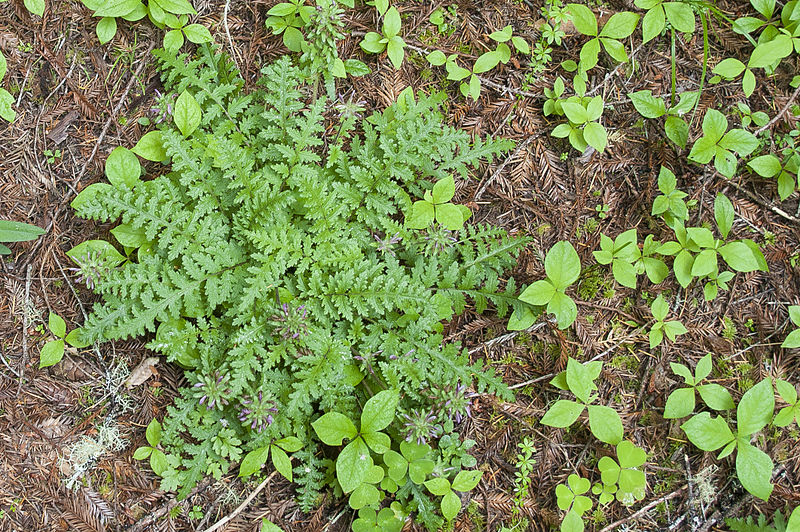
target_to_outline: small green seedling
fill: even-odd
[[[788,310],[790,321],[798,328],[789,333],[781,345],[784,348],[800,348],[800,306],[795,305],[789,306]]]
[[[268,17],[265,24],[271,29],[274,35],[282,34],[283,42],[287,49],[294,52],[301,52],[305,43],[305,39],[300,29],[306,26],[310,21],[315,9],[313,5],[305,5],[305,0],[289,0],[291,1],[278,3],[267,11]]]
[[[712,417],[710,413],[705,412],[695,415],[681,425],[687,437],[696,447],[708,452],[722,449],[717,458],[722,459],[737,449],[736,468],[738,477],[743,487],[750,493],[764,501],[768,500],[773,489],[771,481],[773,462],[768,455],[750,443],[754,434],[760,431],[772,421],[775,401],[771,379],[767,378],[758,383],[745,393],[737,407],[736,418],[736,432],[732,431],[723,417]]]
[[[676,320],[666,321],[665,320],[669,310],[669,306],[660,294],[653,302],[651,306],[651,311],[656,321],[652,326],[649,333],[649,338],[650,348],[652,349],[661,344],[665,335],[673,343],[676,337],[684,334],[688,332],[681,322]]]
[[[666,419],[674,419],[686,417],[694,411],[695,405],[695,392],[699,393],[703,401],[714,410],[723,411],[733,409],[735,405],[729,392],[719,384],[713,383],[699,384],[710,375],[712,368],[712,356],[710,352],[697,363],[694,376],[688,367],[682,364],[670,363],[673,372],[684,378],[685,383],[688,387],[674,390],[669,396],[666,403],[663,416]]]
[[[137,460],[143,460],[149,457],[150,464],[151,468],[156,474],[160,475],[167,470],[169,466],[166,454],[158,448],[161,440],[162,432],[162,427],[158,420],[154,418],[149,424],[146,430],[146,439],[150,446],[143,446],[136,449],[133,456]]]
[[[622,285],[631,288],[636,288],[637,280],[637,272],[634,264],[641,256],[637,241],[637,229],[631,229],[619,235],[613,240],[605,234],[601,234],[600,250],[593,253],[595,258],[599,264],[605,265],[612,264],[612,273],[616,281]]]
[[[456,517],[460,511],[462,506],[460,497],[454,492],[469,492],[477,485],[482,476],[483,472],[478,470],[471,470],[469,471],[461,471],[457,474],[452,483],[445,478],[441,477],[435,477],[429,480],[425,481],[424,485],[434,495],[443,497],[441,501],[441,508],[442,514],[448,521],[452,521]]]
[[[47,342],[41,349],[40,356],[39,368],[42,368],[55,365],[62,360],[65,350],[65,345],[68,344],[75,348],[83,348],[89,346],[81,337],[81,329],[74,329],[67,334],[65,321],[61,317],[50,311],[48,321],[48,328],[56,339]]]
[[[568,138],[574,149],[583,152],[589,145],[600,152],[604,151],[608,142],[608,134],[606,130],[599,122],[603,112],[604,104],[603,98],[599,95],[590,99],[578,96],[573,96],[561,102],[560,106],[568,120],[568,123],[558,125],[550,134],[557,138]]]
[[[575,282],[580,275],[581,269],[580,259],[572,244],[566,241],[560,241],[549,250],[545,258],[545,270],[547,278],[533,283],[520,294],[519,299],[534,306],[546,306],[547,312],[555,315],[559,328],[564,329],[570,326],[575,320],[577,316],[577,307],[572,298],[566,295],[565,290]]]
[[[682,117],[693,109],[699,100],[699,91],[687,91],[680,94],[678,102],[668,108],[662,98],[653,96],[651,90],[641,90],[628,95],[637,111],[645,118],[654,119],[666,116],[664,127],[665,133],[670,140],[683,149],[687,146],[689,131],[689,125]]]
[[[791,150],[787,155],[781,158],[773,154],[767,154],[756,157],[747,162],[747,166],[754,172],[762,177],[769,178],[777,177],[778,193],[781,200],[786,200],[795,190],[800,182],[798,178],[800,167],[800,158]]]
[[[196,44],[208,43],[214,40],[207,28],[200,24],[188,24],[188,15],[183,14],[177,17],[173,16],[166,17],[164,24],[171,29],[164,34],[163,45],[166,50],[176,53],[182,47],[186,40]]]
[[[602,29],[598,33],[598,22],[593,12],[584,5],[571,3],[567,5],[568,10],[575,28],[579,32],[592,38],[583,45],[580,51],[580,69],[585,72],[597,65],[600,51],[602,46],[611,57],[619,62],[628,62],[628,57],[625,48],[620,40],[628,37],[634,32],[639,20],[639,15],[631,12],[618,12],[611,16]]]
[[[562,510],[567,512],[560,528],[561,532],[580,532],[584,530],[582,515],[591,509],[593,505],[592,500],[583,494],[588,492],[591,486],[590,481],[575,474],[571,474],[567,479],[567,483],[557,485],[556,490],[557,505]]]
[[[373,32],[368,32],[360,44],[361,48],[368,53],[380,53],[386,50],[388,56],[395,69],[400,69],[405,56],[405,50],[406,43],[399,34],[402,26],[401,18],[398,10],[392,5],[385,13],[381,33]]]
[[[617,460],[607,456],[602,457],[598,462],[598,467],[601,473],[602,484],[594,484],[593,493],[600,496],[600,504],[607,504],[615,497],[620,502],[626,505],[630,505],[644,498],[646,489],[646,475],[640,468],[645,464],[647,457],[646,452],[628,440],[624,440],[616,446]]]
[[[465,222],[471,215],[470,209],[464,205],[456,205],[450,201],[455,193],[455,183],[452,175],[437,181],[432,190],[424,192],[423,200],[416,201],[412,206],[410,212],[405,219],[405,226],[411,229],[424,229],[430,227],[435,221],[450,231],[462,229]]]
[[[560,399],[553,404],[540,421],[544,425],[561,428],[565,428],[571,426],[585,410],[588,410],[589,426],[593,435],[603,442],[615,445],[622,441],[623,431],[622,423],[618,413],[610,407],[593,404],[599,397],[592,392],[598,389],[594,381],[600,374],[603,364],[598,361],[581,363],[570,357],[567,364],[567,369],[550,381],[552,385],[563,390],[568,390],[574,394],[578,401]]]
[[[693,33],[696,25],[696,19],[691,4],[680,1],[646,0],[635,0],[635,6],[648,11],[642,19],[643,44],[658,36],[665,30],[667,20],[671,27],[680,32],[686,34]]]
[[[246,454],[240,463],[239,476],[244,477],[250,476],[260,470],[262,466],[266,463],[270,455],[272,456],[272,464],[279,473],[291,482],[292,480],[292,473],[291,460],[286,453],[296,452],[302,448],[302,441],[296,437],[290,436],[273,441],[269,445],[257,448]]]
[[[738,111],[741,115],[741,123],[743,128],[747,128],[751,126],[751,124],[760,127],[765,126],[769,121],[769,115],[762,111],[753,112],[750,107],[750,106],[743,102],[737,102],[736,106]]]
[[[62,152],[59,148],[54,151],[47,149],[43,153],[46,158],[48,164],[54,164],[56,160],[62,158]]]
[[[732,129],[728,132],[728,120],[723,114],[714,109],[709,109],[704,118],[702,126],[703,136],[694,143],[688,157],[691,161],[701,164],[708,164],[713,158],[715,167],[720,174],[729,178],[733,177],[736,171],[738,160],[734,154],[745,157],[754,151],[759,142],[753,134],[743,129]]]

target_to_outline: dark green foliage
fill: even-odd
[[[287,436],[298,436],[304,443],[293,464],[303,509],[311,509],[325,478],[325,465],[309,423],[333,409],[355,419],[365,399],[384,388],[400,391],[400,412],[431,409],[430,389],[461,385],[511,398],[510,392],[495,375],[454,344],[443,344],[443,322],[464,311],[469,300],[482,312],[491,302],[502,316],[515,301],[513,282],[502,288],[499,275],[512,266],[526,239],[509,237],[502,230],[476,225],[454,233],[435,226],[421,231],[404,228],[403,215],[436,181],[454,173],[464,178],[479,161],[509,150],[509,141],[470,142],[468,134],[442,124],[439,96],[404,96],[397,104],[358,123],[354,114],[343,116],[331,126],[336,136],[325,137],[326,100],[309,100],[307,82],[286,57],[264,69],[259,91],[245,95],[243,81],[225,57],[202,46],[198,60],[157,51],[166,90],[193,95],[203,111],[201,125],[186,138],[172,123],[163,125],[160,133],[171,171],[133,186],[101,184],[87,189],[73,202],[80,216],[106,222],[121,220],[147,241],[122,266],[111,269],[95,284],[103,298],[84,325],[86,339],[105,341],[157,333],[147,346],[185,367],[189,386],[167,411],[161,443],[169,459],[162,486],[185,494],[205,474],[221,475],[246,452]],[[426,495],[410,493],[425,521],[438,524]],[[251,410],[256,397],[263,409],[255,429]],[[389,430],[395,439],[402,437],[397,421]]]

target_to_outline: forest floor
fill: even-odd
[[[411,49],[399,71],[384,56],[364,55],[356,35],[340,41],[339,56],[364,59],[373,73],[341,82],[340,91],[372,109],[385,109],[405,87],[448,91],[447,122],[476,136],[492,135],[514,139],[520,147],[506,159],[479,169],[470,183],[459,187],[456,198],[473,209],[476,219],[535,237],[512,274],[525,285],[543,276],[542,254],[560,239],[574,242],[585,269],[577,288],[578,320],[565,332],[545,320],[526,333],[508,334],[505,320],[468,311],[449,326],[449,341],[462,341],[475,357],[484,357],[516,392],[516,401],[505,403],[488,396],[477,397],[462,434],[478,441],[474,453],[486,475],[454,530],[496,530],[512,521],[516,445],[530,435],[536,447],[531,494],[521,507],[531,530],[550,530],[561,522],[553,489],[574,471],[588,473],[587,460],[596,460],[596,444],[585,430],[556,430],[537,423],[558,392],[547,381],[565,366],[568,356],[605,361],[599,393],[621,413],[627,436],[648,451],[647,498],[630,509],[617,504],[587,520],[589,530],[725,530],[722,517],[748,516],[800,505],[800,445],[797,438],[769,439],[768,451],[778,466],[771,504],[757,502],[735,480],[732,458],[719,461],[689,444],[676,423],[661,417],[667,395],[678,383],[669,368],[670,361],[692,365],[710,351],[720,374],[715,381],[737,394],[765,376],[800,376],[798,351],[778,348],[788,328],[785,306],[800,303],[798,194],[778,202],[775,181],[749,176],[728,180],[686,160],[685,153],[666,142],[656,121],[642,121],[626,95],[647,88],[660,95],[670,92],[670,40],[658,39],[628,50],[634,61],[621,67],[605,58],[590,74],[588,88],[607,102],[602,121],[609,132],[609,149],[582,155],[548,134],[557,122],[543,114],[544,89],[552,87],[562,60],[577,58],[582,37],[572,31],[556,49],[549,68],[526,81],[526,64],[516,59],[488,73],[478,101],[462,98],[456,85]],[[108,234],[110,227],[76,218],[68,204],[85,186],[103,179],[103,163],[114,146],[132,146],[146,130],[137,119],[148,116],[160,86],[151,49],[163,36],[150,22],[123,23],[111,44],[99,45],[90,11],[74,0],[49,0],[44,18],[30,16],[20,0],[0,4],[0,48],[9,62],[5,85],[16,98],[17,121],[0,123],[0,218],[30,222],[48,230],[38,241],[14,245],[12,257],[0,263],[0,531],[204,530],[234,510],[252,491],[231,472],[219,481],[203,482],[185,502],[159,490],[157,475],[131,455],[145,440],[145,427],[154,416],[161,416],[182,384],[181,369],[161,362],[145,384],[127,388],[126,374],[152,355],[141,341],[122,342],[68,355],[53,368],[38,369],[38,354],[47,337],[44,326],[49,310],[60,314],[72,328],[80,325],[95,296],[74,281],[66,251],[83,240]],[[677,314],[689,333],[651,351],[644,331],[629,324],[648,322],[647,285],[640,292],[616,285],[607,267],[593,266],[601,232],[612,236],[633,227],[657,231],[650,213],[660,164],[672,169],[696,206],[691,216],[709,220],[716,194],[725,191],[736,209],[735,235],[761,243],[770,271],[741,274],[711,303],[704,302],[700,286],[682,290],[671,276],[660,286],[678,296]],[[428,18],[444,2],[394,2],[404,16],[403,33],[408,44],[475,58],[491,44],[486,35],[509,24],[531,43],[538,38],[539,0],[453,0],[452,33],[440,33]],[[271,0],[232,2],[195,0],[199,18],[234,57],[248,83],[254,83],[262,66],[288,52],[264,25]],[[288,530],[346,530],[353,515],[344,500],[327,500],[313,515],[302,514],[292,499],[293,485],[277,478],[222,530],[257,530],[262,516]],[[729,109],[740,101],[774,116],[790,102],[789,72],[780,71],[770,79],[759,78],[755,93],[746,100],[738,83],[705,84],[689,138],[698,138],[705,109]],[[678,90],[697,90],[703,63],[703,38],[698,30],[690,40],[678,39],[676,54]],[[745,40],[711,18],[709,64],[742,53]],[[347,29],[363,33],[376,27],[374,8],[348,9]],[[748,3],[722,0],[717,5],[731,17],[744,15]],[[595,12],[636,9],[621,0],[596,8]],[[797,121],[789,112],[772,127],[783,130]]]

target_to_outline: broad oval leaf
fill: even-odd
[[[585,35],[596,36],[598,30],[596,17],[590,9],[584,5],[571,3],[567,5],[567,9],[576,30]]]
[[[694,411],[695,403],[695,392],[693,388],[680,388],[675,390],[668,396],[663,415],[664,419],[677,419],[685,417],[689,415]]]
[[[384,390],[376,394],[365,403],[361,417],[361,432],[374,432],[382,430],[390,424],[394,418],[399,396],[397,390]]]
[[[268,446],[264,446],[253,450],[247,453],[240,462],[240,466],[238,476],[243,477],[249,476],[260,470],[268,458],[270,447]]]
[[[546,413],[540,421],[541,424],[559,428],[565,428],[572,425],[584,410],[585,406],[576,402],[568,400],[558,400]]]
[[[761,430],[771,421],[774,410],[774,395],[772,381],[770,378],[765,378],[746,392],[740,401],[737,407],[737,430],[740,435],[750,435]]]
[[[187,137],[193,133],[201,123],[202,114],[202,110],[195,98],[188,90],[184,90],[179,96],[175,103],[175,108],[173,116],[176,125],[184,136]]]
[[[374,465],[368,448],[362,438],[357,438],[346,446],[339,455],[336,461],[336,472],[337,478],[344,493],[349,493],[362,484],[370,468]]]
[[[141,166],[137,157],[133,152],[123,147],[119,146],[114,149],[109,155],[105,164],[105,173],[110,183],[115,186],[125,186],[131,189],[138,182],[141,174]]]
[[[167,157],[166,152],[163,146],[160,131],[151,131],[142,136],[131,151],[143,158],[150,161],[159,162],[164,161]]]
[[[623,426],[619,414],[610,407],[598,405],[588,405],[589,424],[592,434],[601,441],[608,444],[615,445],[621,442],[623,435]]]
[[[49,367],[60,362],[63,357],[65,345],[64,340],[54,340],[46,343],[41,349],[40,356],[39,368]]]
[[[634,32],[639,20],[639,15],[631,12],[618,12],[611,16],[600,32],[599,36],[604,37],[609,37],[613,39],[622,39],[628,37]]]
[[[574,283],[580,275],[581,269],[581,265],[579,257],[572,244],[566,241],[560,241],[553,246],[548,252],[545,259],[545,270],[548,277],[551,281],[556,289],[564,289]]]
[[[737,475],[743,487],[749,492],[755,496],[765,501],[768,500],[773,490],[771,479],[774,464],[768,455],[759,449],[749,444],[739,444],[737,452],[736,463]]]
[[[338,412],[329,412],[322,416],[311,424],[315,432],[322,442],[328,445],[335,446],[339,446],[345,438],[350,439],[354,438],[358,433],[356,427],[348,417]]]
[[[694,416],[682,424],[681,428],[686,434],[689,440],[697,447],[704,451],[714,451],[722,447],[735,440],[734,436],[724,419],[720,417],[711,417],[711,413],[703,412]]]
[[[461,509],[461,500],[453,491],[449,491],[443,498],[441,502],[441,506],[442,514],[448,521],[452,521],[458,514]]]
[[[279,447],[275,446],[271,446],[272,462],[276,470],[285,478],[291,482],[293,480],[292,473],[291,461],[285,451]]]
[[[565,329],[573,324],[577,317],[577,306],[573,299],[562,292],[556,291],[547,306],[547,312],[553,314],[556,318],[559,329]]]
[[[452,489],[461,492],[467,492],[473,489],[479,482],[483,474],[483,472],[479,470],[470,470],[466,471],[462,470],[456,476],[452,483]]]
[[[735,405],[730,394],[725,388],[718,384],[713,383],[698,386],[697,389],[702,399],[710,408],[720,411],[733,409]]]

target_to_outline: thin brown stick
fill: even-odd
[[[223,527],[245,509],[261,490],[263,490],[269,481],[274,477],[278,470],[275,470],[261,482],[261,484],[230,514],[216,523],[212,526],[203,532],[213,532]]]
[[[609,525],[602,529],[600,532],[609,532],[643,515],[656,506],[662,503],[677,497],[683,493],[688,486],[684,486],[660,498],[653,501],[632,514]]]
[[[800,85],[798,85],[794,92],[781,110],[766,124],[755,131],[754,133],[756,136],[769,128],[773,125],[786,113],[800,93]]]
[[[104,139],[111,124],[119,112],[126,101],[127,97],[147,62],[143,59],[136,71],[129,81],[121,97],[113,109],[105,124],[89,158],[87,159],[77,177],[73,182],[73,186],[77,185],[94,159]],[[155,46],[155,42],[152,42],[145,53],[145,59]]]

